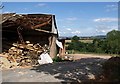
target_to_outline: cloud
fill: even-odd
[[[68,17],[70,18],[66,18],[66,20],[70,21],[74,21],[78,19],[75,17]]]
[[[44,3],[40,3],[35,6],[37,7],[42,7],[47,5]]]
[[[74,34],[80,34],[81,32],[77,30],[70,33]]]
[[[60,33],[58,34],[64,34],[69,33],[62,30],[57,31]]]
[[[74,30],[73,32],[73,30],[69,28],[65,29],[69,31],[61,30],[59,30],[59,35],[62,36],[69,36],[80,35],[82,33],[78,30]]]
[[[66,30],[71,31],[73,29],[70,28],[66,28]]]
[[[5,11],[2,13],[12,13],[9,11]]]
[[[111,5],[106,5],[106,6],[105,9],[106,7],[106,12],[114,11],[118,10],[118,5],[113,4]]]
[[[17,13],[14,11],[3,11],[3,13]]]
[[[109,31],[107,30],[102,30],[96,29],[96,32],[99,33],[107,33]]]
[[[98,18],[93,20],[95,22],[117,22],[118,20],[118,18]]]
[[[112,25],[113,26],[105,25],[97,25],[96,28],[96,32],[100,34],[105,34],[109,32],[110,31],[114,30],[118,30],[118,26]]]
[[[111,8],[116,7],[118,6],[113,4],[111,5],[106,5],[107,8]]]

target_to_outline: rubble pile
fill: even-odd
[[[108,60],[104,62],[102,66],[104,79],[111,80],[109,81],[113,80],[111,81],[116,81],[116,82],[120,80],[120,71],[119,73],[120,69],[120,57],[115,56],[117,57],[112,57],[108,59]],[[109,75],[108,76],[108,74],[109,74]]]
[[[26,44],[13,43],[13,46],[7,51],[9,52],[4,52],[2,53],[3,57],[2,55],[3,59],[2,57],[3,60],[7,58],[7,60],[8,60],[10,64],[9,65],[7,61],[7,64],[8,65],[7,68],[9,68],[15,66],[28,66],[37,65],[38,63],[39,56],[44,52],[47,52],[49,48],[48,47],[46,44],[43,46],[42,47],[39,43],[33,44],[28,41],[26,41]],[[0,63],[2,68],[2,64],[5,65],[3,64],[5,63]],[[5,62],[4,60],[3,62]]]

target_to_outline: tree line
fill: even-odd
[[[98,38],[93,39],[93,42],[91,43],[84,43],[79,41],[79,37],[77,36],[73,36],[71,39],[71,43],[69,43],[67,48],[65,49],[69,50],[73,50],[81,52],[85,52],[100,53],[115,54],[120,54],[120,31],[115,30],[111,30],[113,31],[108,32],[106,36],[106,39],[98,39],[100,38],[96,39]]]

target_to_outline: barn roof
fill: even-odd
[[[56,34],[58,35],[58,32],[55,19],[55,15],[45,14],[23,14],[9,13],[5,13],[7,14],[2,14],[2,22],[1,20],[0,24],[2,24],[3,31],[5,29],[11,29],[9,28],[14,29],[20,27],[26,30],[35,30],[37,31],[49,33]]]

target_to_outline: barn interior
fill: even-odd
[[[13,13],[9,14],[3,14],[2,19],[2,48],[3,52],[9,49],[12,45],[12,43],[16,42],[25,44],[25,41],[29,41],[34,44],[37,43],[38,43],[42,46],[46,44],[49,45],[49,39],[52,35],[53,34],[55,33],[53,32],[52,31],[52,18],[55,17],[51,15],[39,14],[31,14],[23,15]],[[55,32],[57,38],[57,31],[56,33]]]

